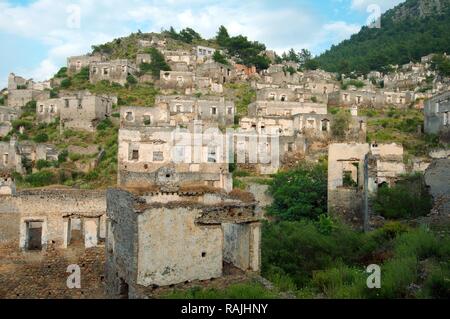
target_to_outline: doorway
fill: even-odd
[[[34,251],[38,250],[42,250],[42,234],[43,222],[41,221],[31,221],[27,222],[27,250],[30,250]]]

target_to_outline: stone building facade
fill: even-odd
[[[333,92],[328,95],[328,106],[352,106],[354,105],[381,108],[391,106],[402,108],[406,108],[410,103],[414,101],[414,95],[410,92],[400,92],[378,91],[346,90],[342,90]]]
[[[136,76],[138,70],[135,64],[128,60],[124,59],[119,59],[110,61],[94,62],[90,63],[90,83],[94,84],[100,81],[108,81],[119,84],[124,85],[127,83],[127,79],[129,75]]]
[[[67,60],[67,71],[68,75],[73,75],[81,71],[81,69],[88,67],[93,63],[106,61],[106,57],[102,55],[98,54],[93,54],[95,55],[87,55],[68,57]]]
[[[328,166],[328,210],[330,214],[336,216],[349,223],[358,227],[367,229],[370,222],[370,195],[376,193],[377,189],[384,184],[390,186],[394,185],[399,176],[406,173],[406,169],[403,160],[403,147],[396,144],[363,144],[353,143],[347,144],[342,143],[329,145]]]
[[[430,99],[425,102],[424,112],[425,116],[425,121],[424,128],[426,133],[431,134],[440,134],[444,137],[447,137],[448,141],[450,141],[450,91],[448,91],[437,95]]]
[[[256,273],[260,272],[260,251],[261,231],[260,218],[255,212],[255,203],[242,201],[225,194],[191,190],[186,192],[174,192],[168,193],[159,191],[153,192],[145,191],[138,194],[125,190],[111,189],[107,194],[106,288],[109,295],[125,298],[145,298],[145,288],[165,286],[198,280],[207,280],[222,277],[224,261],[246,272]]]
[[[0,106],[0,137],[6,136],[12,129],[12,122],[20,117],[21,113],[22,113],[20,109],[12,108],[8,107]]]
[[[107,96],[94,95],[87,92],[79,92],[78,94],[54,99],[50,99],[38,102],[36,106],[37,122],[52,123],[59,117],[62,128],[69,129],[89,131],[91,132],[95,130],[98,123],[111,115],[113,103],[116,102],[116,98]]]
[[[106,236],[105,221],[106,206],[105,193],[100,191],[65,190],[44,190],[31,190],[11,191],[10,194],[0,194],[0,241],[15,242],[21,250],[44,250],[48,245],[52,244],[65,249],[72,243],[71,239],[76,236],[81,240],[85,248],[99,246]],[[13,185],[11,180],[8,185]]]

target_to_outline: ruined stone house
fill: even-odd
[[[107,292],[112,296],[119,296],[123,298],[145,298],[147,292],[153,288],[200,280],[207,280],[222,277],[225,262],[246,272],[255,273],[260,271],[260,250],[261,232],[260,217],[255,212],[255,203],[242,201],[220,192],[210,192],[192,189],[185,192],[141,191],[139,194],[120,189],[110,189],[107,194],[106,286]]]
[[[22,113],[20,109],[12,108],[8,107],[0,106],[0,137],[6,136],[12,129],[12,122],[20,117],[21,113]]]
[[[253,117],[258,116],[290,116],[298,114],[307,114],[311,113],[320,114],[327,114],[327,108],[326,104],[303,102],[291,102],[287,101],[283,102],[275,101],[257,101],[250,104],[248,108],[248,112],[249,116]]]
[[[197,46],[195,47],[194,48],[195,54],[197,58],[197,60],[203,60],[207,58],[209,58],[213,56],[216,50],[216,49],[208,47],[202,46]]]
[[[370,200],[370,196],[376,193],[377,189],[386,183],[389,186],[394,185],[399,176],[406,173],[405,166],[403,162],[403,147],[396,144],[375,144],[341,143],[329,145],[328,166],[328,212],[357,227],[368,229],[371,217]]]
[[[2,191],[0,195],[0,242],[8,242],[17,243],[19,248],[23,250],[45,250],[50,244],[62,248],[66,248],[76,242],[87,248],[94,247],[102,244],[106,236],[105,223],[106,204],[105,193],[100,191],[41,189],[15,191],[12,180],[8,178],[6,186],[4,181],[0,181],[0,189],[6,190],[10,185],[10,192]]]
[[[90,94],[89,92],[79,92],[72,96],[65,96],[60,98],[50,99],[43,101],[39,101],[36,106],[37,121],[44,123],[53,123],[58,117],[60,121],[62,129],[69,129],[89,131],[91,132],[95,130],[98,123],[111,115],[113,103],[116,102],[116,98],[107,96]]]
[[[127,83],[127,79],[129,75],[136,76],[138,70],[135,64],[129,60],[125,59],[120,59],[116,60],[97,62],[92,62],[90,65],[90,83],[94,84],[100,81],[107,81],[124,85]]]
[[[107,60],[106,56],[99,54],[96,54],[92,55],[85,55],[69,57],[67,59],[67,74],[69,75],[73,75],[79,72],[84,68],[89,68],[92,63],[101,62],[103,62]]]
[[[424,111],[425,119],[424,128],[426,133],[431,134],[438,134],[449,137],[450,135],[450,91],[448,91],[437,95],[430,99],[425,102]]]
[[[163,55],[167,63],[176,62],[183,62],[187,64],[188,65],[195,65],[196,63],[196,56],[191,53],[192,52],[184,51],[178,51],[162,50],[161,52]]]
[[[203,77],[207,77],[211,79],[215,83],[223,84],[232,81],[236,78],[236,72],[232,66],[223,64],[216,62],[212,61],[208,61],[208,62],[198,65],[195,72],[196,76]]]
[[[192,91],[194,87],[194,74],[191,72],[164,71],[163,71],[161,71],[160,76],[160,86],[162,90],[175,90],[184,93]]]
[[[410,92],[399,92],[377,91],[353,90],[342,90],[333,92],[328,95],[328,106],[351,106],[356,105],[361,106],[382,108],[390,106],[405,108],[413,101],[414,95]]]
[[[152,56],[148,53],[137,53],[136,58],[136,64],[138,67],[142,64],[144,63],[149,64],[152,62],[151,57]]]
[[[20,173],[24,172],[22,161],[22,157],[19,149],[19,145],[17,140],[13,135],[9,142],[0,142],[0,171],[6,171],[13,172],[15,171]]]
[[[191,96],[169,95],[168,96],[160,95],[155,98],[155,105],[168,110],[170,114],[170,121],[171,125],[189,124],[194,120],[200,120],[207,123],[217,123],[223,126],[234,124],[234,117],[236,113],[234,102],[226,100],[222,97],[211,97],[199,98]]]
[[[203,131],[203,126],[199,124],[189,125],[185,130],[169,123],[158,122],[150,112],[146,113],[139,107],[133,108],[127,107],[121,109],[121,127],[119,131],[118,170],[118,182],[121,186],[138,188],[143,187],[160,187],[159,183],[163,180],[169,183],[175,182],[183,187],[196,186],[207,186],[232,191],[231,176],[228,171],[228,163],[226,159],[226,155],[223,151],[223,141],[216,137],[221,135],[218,128],[211,127],[209,132],[201,135],[201,141],[197,140],[194,132]],[[149,116],[151,125],[145,125]]]

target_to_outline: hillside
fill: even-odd
[[[407,0],[407,1],[388,11],[381,18],[381,28],[375,28],[363,27],[360,32],[336,46],[332,47],[316,59],[320,66],[327,71],[345,73],[356,71],[362,73],[367,73],[372,70],[383,71],[385,66],[390,65],[403,64],[413,61],[420,60],[420,57],[433,53],[442,53],[450,51],[450,0]]]

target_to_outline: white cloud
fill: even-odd
[[[381,13],[385,12],[386,10],[390,9],[399,4],[405,1],[406,0],[352,0],[351,3],[351,8],[354,10],[368,12],[368,9],[370,12],[370,6],[374,5],[379,6]]]
[[[177,30],[190,26],[207,38],[213,37],[220,25],[224,24],[232,35],[242,34],[247,36],[252,40],[257,40],[278,51],[283,51],[292,47],[298,50],[306,48],[316,52],[330,41],[335,43],[348,37],[359,29],[358,25],[348,24],[342,21],[327,23],[306,8],[284,6],[268,9],[263,2],[254,0],[246,1],[233,0],[225,1],[192,0],[188,3],[180,0],[131,0],[127,1],[113,0],[82,0],[74,1],[38,0],[26,5],[16,6],[4,1],[0,3],[0,32],[14,36],[36,40],[47,46],[48,50],[45,57],[37,67],[25,70],[23,76],[33,77],[37,80],[42,80],[51,76],[58,67],[64,65],[67,57],[88,52],[93,44],[105,43],[117,37],[125,36],[140,29],[144,32],[157,31],[173,25]],[[74,16],[73,5],[78,5],[80,14],[80,28],[73,28]],[[352,8],[358,9],[366,0],[352,0]],[[1,74],[0,84],[5,75]],[[22,68],[12,65],[16,70]],[[379,0],[374,2],[388,2]]]

